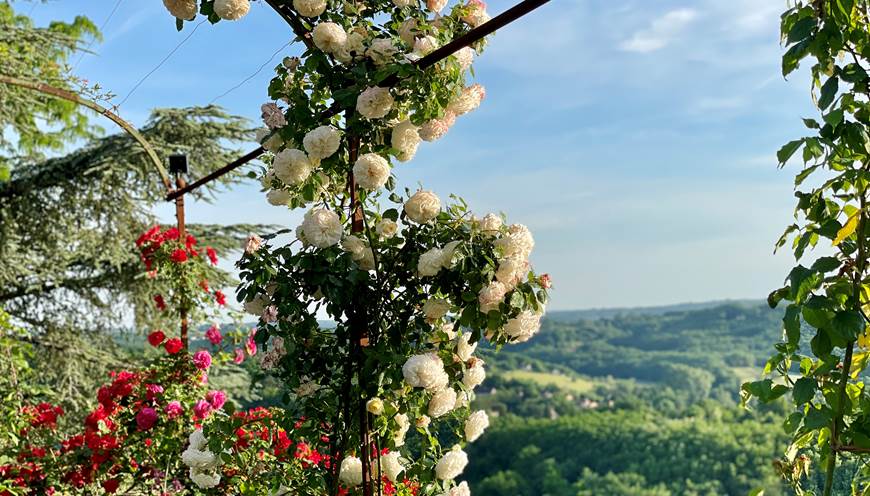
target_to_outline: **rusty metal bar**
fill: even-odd
[[[494,18],[450,42],[417,61],[415,65],[422,69],[427,68],[449,56],[457,50],[470,45],[499,29],[549,2],[551,0],[523,0],[523,1]],[[173,191],[167,195],[166,200],[170,201],[230,172],[263,154],[265,150],[260,147],[248,154],[179,190]],[[308,45],[310,39],[297,32],[291,19],[300,22],[282,9],[283,4],[277,6],[275,0],[267,0],[270,6],[278,12],[291,26],[296,34]],[[343,110],[334,104],[321,114],[322,120],[336,115]],[[399,82],[399,77],[392,75],[381,82],[381,86],[392,86]]]

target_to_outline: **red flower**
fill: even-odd
[[[202,280],[201,282],[200,280],[199,286],[206,292],[210,292],[209,286],[207,280]]]
[[[153,298],[158,309],[162,311],[166,309],[166,304],[164,298],[160,295],[155,295],[154,298]]]
[[[150,345],[156,347],[160,345],[164,341],[166,337],[164,333],[160,330],[156,330],[148,335],[148,341]]]
[[[139,237],[136,241],[136,246],[142,246],[145,242],[153,239],[155,235],[159,233],[160,229],[159,225],[155,225],[148,230]]]
[[[164,347],[168,354],[173,355],[179,353],[183,348],[183,344],[180,338],[171,338],[164,343]]]
[[[221,306],[225,306],[226,304],[226,296],[220,290],[216,290],[214,294],[217,303]]]
[[[158,417],[156,410],[150,407],[146,407],[139,411],[136,416],[136,423],[139,430],[143,431],[151,429],[157,423]]]
[[[164,232],[164,238],[168,240],[176,240],[180,237],[180,233],[176,227],[173,227]]]
[[[197,243],[197,241],[195,237],[189,234],[187,234],[185,241],[185,246],[187,250],[190,250],[195,251],[193,249]]]
[[[213,265],[217,265],[218,261],[218,259],[216,253],[216,251],[210,246],[206,248],[207,255],[209,259]]]
[[[103,489],[108,493],[115,493],[118,488],[120,483],[118,479],[110,479],[103,482],[102,485]]]
[[[188,253],[184,250],[179,248],[173,251],[170,257],[173,262],[178,263],[182,263],[188,260]]]

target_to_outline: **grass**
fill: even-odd
[[[544,372],[539,372],[523,370],[514,370],[503,373],[503,376],[508,379],[533,382],[542,385],[552,385],[566,391],[581,394],[587,394],[593,392],[596,386],[595,382],[582,378]]]

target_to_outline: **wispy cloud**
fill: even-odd
[[[698,17],[698,11],[688,8],[681,8],[670,12],[652,21],[649,27],[637,32],[630,38],[620,44],[620,48],[625,51],[641,53],[650,53],[664,48],[692,22]]]

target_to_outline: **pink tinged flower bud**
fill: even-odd
[[[206,401],[208,401],[215,410],[220,409],[225,403],[227,398],[225,392],[218,390],[209,391],[206,395]]]
[[[136,421],[138,429],[142,431],[148,430],[152,428],[156,423],[158,418],[157,412],[153,408],[147,407],[139,411],[136,416]]]
[[[164,412],[167,414],[168,418],[172,419],[182,414],[183,412],[183,408],[179,401],[170,401],[164,408]]]
[[[192,360],[197,369],[203,370],[207,370],[211,365],[212,360],[211,356],[209,352],[205,350],[201,350],[193,354]]]
[[[195,405],[193,409],[195,418],[201,420],[207,418],[211,414],[213,407],[208,401],[204,400],[199,400]]]

